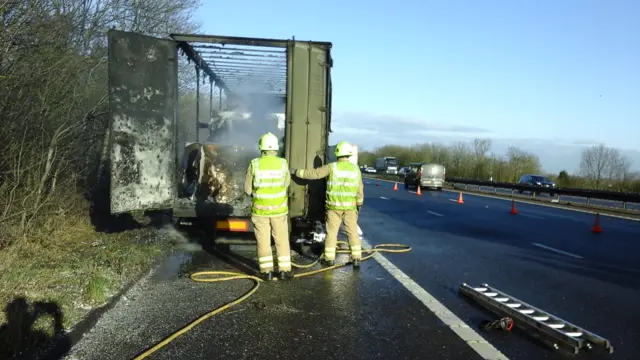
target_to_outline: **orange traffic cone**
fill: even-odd
[[[392,190],[398,190],[398,186],[397,182],[394,182],[394,186]]]
[[[599,213],[596,213],[596,215],[594,223],[591,229],[592,232],[595,233],[599,233],[603,232],[603,231],[600,225],[600,218]]]
[[[461,193],[460,191],[458,200],[457,202],[458,204],[462,204],[464,203],[463,198],[462,191]]]
[[[512,206],[510,212],[510,214],[515,215],[519,214],[518,213],[516,207],[515,202],[512,198]]]
[[[418,195],[422,195],[421,188],[421,186],[417,186],[416,194]]]

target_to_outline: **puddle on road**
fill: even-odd
[[[187,277],[192,273],[204,269],[214,268],[215,259],[212,255],[203,251],[189,252],[181,251],[169,255],[156,270],[149,280],[152,282],[162,282],[173,279]]]

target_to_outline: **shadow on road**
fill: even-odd
[[[29,359],[35,356],[46,359],[60,359],[71,349],[71,342],[64,331],[62,309],[54,302],[35,302],[30,306],[25,298],[19,296],[5,306],[6,323],[0,327],[0,359]],[[49,317],[51,321],[50,325],[42,324],[41,328],[36,326],[40,319]]]

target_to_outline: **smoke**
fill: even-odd
[[[208,135],[203,143],[213,145],[215,147],[205,147],[204,156],[202,160],[203,174],[200,190],[205,192],[204,197],[219,203],[231,204],[236,212],[243,208],[250,212],[250,198],[245,195],[243,187],[245,173],[250,161],[260,155],[258,146],[259,138],[269,131],[281,140],[284,135],[284,115],[286,104],[284,96],[275,94],[267,89],[263,81],[256,81],[252,82],[244,81],[241,88],[235,87],[236,96],[232,98],[228,111],[213,112],[213,117],[210,122]]]
[[[240,147],[250,150],[258,151],[258,139],[268,131],[280,138],[284,135],[284,129],[279,129],[279,123],[284,126],[285,97],[262,93],[257,91],[241,94],[236,98],[231,110],[219,112],[210,129],[210,133],[206,141],[208,143],[222,145],[231,145]]]

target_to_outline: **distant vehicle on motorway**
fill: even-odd
[[[409,169],[408,167],[402,167],[402,169],[401,167],[399,171],[398,169],[398,175],[401,176],[406,176],[407,173]]]
[[[372,167],[365,167],[361,170],[365,173],[373,173],[373,174],[377,173],[376,169]]]
[[[526,185],[534,187],[549,188],[556,189],[556,184],[548,178],[544,176],[540,175],[525,174],[519,179],[518,184],[522,185]],[[554,196],[556,194],[550,191],[550,196]],[[536,196],[540,194],[540,192],[535,192]],[[523,193],[523,189],[518,192]],[[533,191],[532,194],[533,196]]]
[[[393,175],[397,175],[398,171],[398,165],[396,157],[381,157],[376,159],[375,168],[378,172]]]
[[[407,188],[410,186],[432,188],[441,191],[445,181],[445,168],[443,164],[429,163],[411,163],[405,176],[404,187]]]

